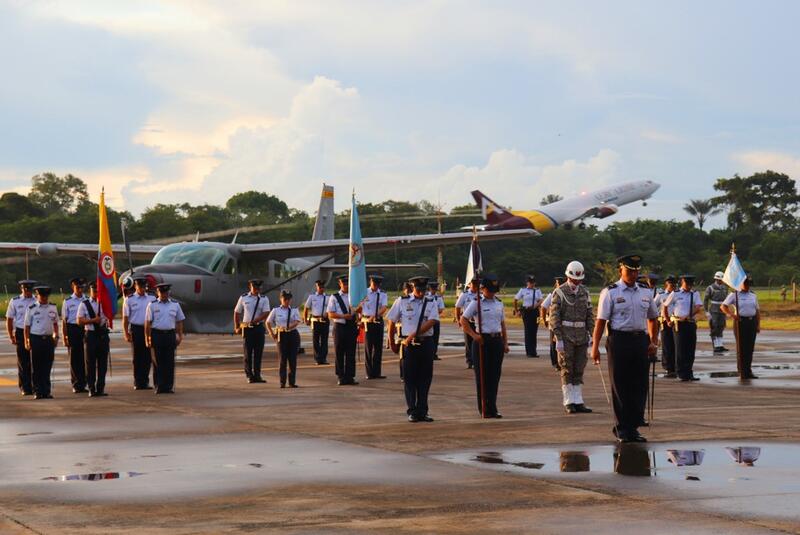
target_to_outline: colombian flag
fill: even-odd
[[[104,313],[109,321],[109,327],[111,327],[117,306],[117,296],[115,267],[110,239],[106,210],[104,200],[104,191],[101,191],[99,207],[99,247],[97,277],[96,281],[97,285],[98,299]]]

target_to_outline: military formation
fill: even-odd
[[[545,297],[531,274],[514,296],[512,314],[523,318],[526,357],[539,358],[536,340],[540,322],[549,330],[551,364],[559,373],[564,411],[568,414],[591,413],[583,397],[584,372],[589,361],[600,365],[600,345],[605,340],[610,390],[609,402],[614,414],[613,434],[622,442],[646,442],[638,429],[648,425],[645,412],[660,347],[663,377],[689,382],[700,380],[693,372],[697,341],[697,324],[703,314],[708,318],[714,355],[728,351],[722,342],[727,317],[733,320],[737,339],[739,376],[744,380],[757,378],[752,371],[753,348],[760,325],[759,304],[748,275],[741,291],[729,293],[718,271],[702,298],[694,286],[694,275],[666,276],[660,289],[658,275],[640,276],[642,257],[629,254],[618,259],[619,279],[601,290],[596,310],[584,283],[585,269],[579,261],[571,261]],[[272,307],[259,279],[248,280],[248,291],[240,296],[233,310],[233,332],[242,337],[244,376],[249,383],[267,383],[261,372],[267,335],[272,338],[279,359],[279,388],[298,388],[299,325],[310,326],[315,364],[328,365],[329,336],[333,337],[334,368],[338,386],[358,386],[356,359],[359,338],[363,339],[365,376],[367,380],[384,380],[383,349],[398,354],[409,422],[432,422],[428,400],[439,348],[440,322],[446,307],[437,282],[418,275],[404,283],[402,294],[390,304],[380,274],[370,274],[367,295],[358,303],[351,303],[347,276],[337,277],[338,292],[327,294],[324,280],[316,280],[314,292],[306,297],[301,314],[288,290],[280,291],[278,306]],[[60,335],[68,352],[72,391],[95,397],[106,397],[106,378],[110,365],[109,320],[100,304],[96,285],[73,277],[71,295],[63,301],[61,314],[49,300],[51,288],[31,280],[18,281],[21,293],[10,301],[6,316],[8,337],[16,347],[20,393],[38,399],[52,399],[51,371]],[[168,283],[149,288],[146,277],[133,277],[133,290],[126,293],[122,309],[122,331],[131,348],[134,389],[164,394],[175,393],[175,354],[183,339],[184,314],[179,303],[170,298]],[[454,320],[463,332],[465,367],[473,371],[478,414],[483,418],[502,418],[498,403],[504,356],[509,353],[505,306],[498,296],[501,285],[496,275],[478,274],[466,283],[454,306]]]

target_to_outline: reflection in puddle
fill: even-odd
[[[590,471],[590,460],[588,454],[582,451],[563,451],[559,453],[560,461],[560,472],[586,472]]]
[[[705,452],[704,450],[688,450],[668,449],[666,452],[668,461],[676,466],[698,466],[702,464]]]
[[[45,477],[41,480],[58,481],[98,481],[115,479],[130,478],[144,475],[144,473],[134,472],[98,472],[96,473],[80,474],[53,476]]]
[[[647,477],[651,476],[650,454],[646,447],[639,444],[630,443],[628,444],[620,444],[614,454],[614,472],[621,475],[632,476]]]
[[[726,447],[726,450],[731,458],[737,463],[749,466],[753,466],[756,460],[760,457],[761,449],[760,447]]]
[[[539,470],[544,467],[544,463],[524,462],[526,461],[514,462],[509,462],[505,461],[500,453],[494,452],[483,452],[475,456],[473,460],[478,462],[490,464],[506,464],[523,468]]]

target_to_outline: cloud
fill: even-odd
[[[647,128],[640,131],[640,135],[643,139],[660,143],[673,144],[682,143],[684,140],[679,136],[662,130]]]
[[[768,170],[786,174],[796,180],[800,180],[800,157],[785,152],[764,150],[752,150],[732,155],[732,159],[737,163],[743,167],[740,174],[747,175]]]

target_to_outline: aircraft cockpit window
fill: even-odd
[[[172,264],[179,263],[192,265],[211,272],[215,272],[227,255],[221,250],[202,243],[180,243],[166,246],[159,251],[152,260],[151,264]]]
[[[226,264],[224,268],[223,273],[229,275],[235,274],[236,270],[236,263],[234,259],[229,259]]]

